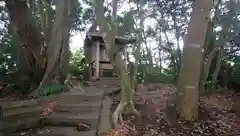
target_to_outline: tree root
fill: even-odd
[[[116,109],[112,115],[113,126],[116,127],[118,127],[118,121],[120,116],[124,110],[124,107],[128,104],[124,102],[122,102],[122,99]]]
[[[119,116],[119,119],[120,123],[118,123],[122,125],[124,122],[122,115],[121,113]]]
[[[68,74],[64,82],[64,84],[66,87],[64,90],[65,92],[70,90],[73,86],[72,82],[71,81],[72,75],[70,74]]]
[[[70,89],[72,87],[71,78],[72,78],[71,74],[68,74],[64,82],[64,85],[67,85]]]
[[[128,108],[128,112],[126,113],[130,114],[128,113],[132,113],[139,118],[141,118],[141,116],[140,112],[138,112],[133,104],[133,102],[132,101],[128,102],[123,102],[123,100],[121,100],[118,106],[112,115],[112,117],[113,127],[115,128],[119,126],[119,124],[121,124],[123,123],[123,119],[122,114],[126,108],[127,110]],[[120,121],[120,123],[118,122]]]
[[[125,107],[124,112],[123,110],[124,114],[128,114],[132,113],[139,118],[141,118],[141,115],[139,111],[137,110],[136,109],[133,103],[133,101],[129,101],[127,105]]]
[[[80,122],[79,121],[76,125],[77,132],[78,131],[89,131],[91,128],[91,126]]]

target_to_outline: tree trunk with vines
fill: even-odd
[[[44,27],[43,25],[43,30],[46,30],[44,34],[49,35],[50,34],[50,39],[46,39],[47,49],[47,54],[48,58],[47,60],[46,71],[38,87],[35,91],[30,94],[30,96],[38,96],[40,89],[47,83],[52,80],[56,79],[56,78],[59,74],[59,67],[61,59],[61,52],[63,48],[63,47],[63,43],[64,44],[69,41],[67,40],[69,37],[69,33],[70,27],[69,29],[70,22],[66,21],[66,17],[69,18],[70,16],[70,5],[71,1],[59,0],[57,1],[56,2],[56,18],[53,24],[53,26],[51,30],[51,33],[49,34],[47,29],[45,28],[49,28],[48,24],[47,23]],[[64,45],[67,48],[69,48],[68,45]],[[70,52],[66,51],[66,55]],[[67,56],[62,54],[62,55],[66,57]],[[45,19],[47,18],[49,17],[45,17]],[[57,82],[59,82],[58,80],[57,78]],[[47,20],[45,23],[48,22]]]
[[[128,75],[128,71],[126,71],[124,63],[125,63],[121,55],[122,55],[118,50],[118,49],[115,44],[115,39],[116,29],[114,23],[116,22],[108,22],[105,16],[104,15],[103,1],[101,0],[93,0],[95,9],[96,16],[96,20],[98,24],[104,40],[106,44],[105,45],[108,52],[108,55],[111,62],[116,72],[120,78],[121,84],[121,98],[120,102],[112,116],[113,120],[113,123],[114,127],[117,127],[119,123],[118,122],[119,118],[122,114],[124,110],[128,109],[128,111],[140,116],[139,112],[135,109],[133,102],[133,95],[134,91],[131,85],[130,76]]]
[[[214,33],[214,25],[218,18],[220,13],[220,11],[219,7],[221,3],[221,0],[216,0],[214,4],[214,16],[210,21],[209,19],[207,30],[206,38],[205,40],[204,53],[202,61],[202,73],[200,81],[200,86],[199,84],[200,90],[201,92],[205,90],[205,83],[207,80],[209,76],[210,68],[212,65],[212,63],[216,54],[219,49],[215,44],[216,44],[216,35]]]
[[[45,51],[43,47],[43,43],[42,38],[40,31],[36,25],[36,22],[32,14],[30,9],[28,8],[27,3],[26,1],[16,0],[5,0],[7,10],[8,9],[9,14],[11,26],[13,27],[13,35],[19,48],[22,53],[20,57],[25,59],[20,60],[20,65],[22,65],[23,66],[21,70],[22,73],[25,77],[27,74],[28,80],[28,87],[24,89],[31,90],[35,90],[40,82],[43,76],[45,69]]]

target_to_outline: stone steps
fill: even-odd
[[[90,87],[81,92],[82,91],[70,91],[59,95],[58,100],[58,106],[54,107],[53,111],[50,115],[43,118],[36,119],[26,118],[25,116],[24,121],[15,123],[14,125],[19,125],[20,131],[16,133],[13,129],[17,126],[11,126],[7,124],[0,124],[0,129],[4,130],[4,129],[12,130],[12,132],[7,132],[6,135],[4,131],[0,135],[19,136],[19,135],[24,136],[96,136],[96,133],[101,131],[102,132],[108,131],[110,127],[110,121],[106,119],[110,117],[110,112],[109,110],[111,106],[111,98],[107,99],[104,96],[104,91],[96,87]],[[23,113],[33,113],[36,109],[38,112],[38,108],[32,110],[27,107],[23,111],[23,109],[16,111],[7,106],[5,108],[9,110],[5,116],[10,116],[8,117],[20,115]],[[86,129],[81,129],[83,124],[87,125]],[[38,103],[36,102],[31,104],[33,105]],[[25,106],[24,104],[20,104],[20,106]],[[104,100],[105,106],[102,105]],[[26,128],[32,129],[27,131]],[[77,129],[83,130],[79,132]],[[36,126],[31,125],[36,123]],[[103,117],[105,119],[99,119]],[[98,127],[101,126],[101,128]]]
[[[76,126],[77,123],[83,123],[88,125],[91,126],[91,129],[96,129],[98,124],[99,118],[99,112],[80,113],[76,114],[68,113],[64,113],[59,112],[55,113],[54,113],[49,116],[46,117],[43,121],[43,122],[45,125],[58,126]]]
[[[103,97],[103,92],[98,94],[90,94],[86,93],[74,92],[70,92],[72,93],[67,93],[60,96],[59,99],[59,103],[62,104],[73,104],[85,102],[92,102],[101,101]]]
[[[92,80],[87,82],[88,85],[91,86],[103,87],[116,86],[120,86],[120,81],[118,77],[99,77],[98,80]]]
[[[84,92],[77,91],[73,91],[62,94],[59,98],[59,105],[58,105],[54,108],[54,112],[43,120],[43,122],[45,126],[44,130],[41,134],[35,135],[38,136],[96,136],[96,135],[98,128],[100,113],[101,110],[104,91],[95,87],[91,87],[89,88],[84,88]],[[90,127],[87,131],[77,131],[77,126],[82,123],[85,124]]]
[[[13,110],[8,110],[7,112],[3,112],[2,118],[3,116],[3,121],[12,122],[16,122],[16,120],[18,120],[20,118],[28,118],[32,116],[39,116],[39,114],[42,110],[42,108],[40,107],[31,107],[27,108],[18,108],[17,110],[17,108]]]
[[[21,136],[19,135],[24,136],[96,136],[96,130],[86,131],[77,131],[75,127],[54,127],[46,126],[46,127],[39,129],[35,132],[18,133],[16,133],[10,136]]]
[[[100,116],[99,125],[98,131],[99,133],[108,132],[111,128],[111,121],[110,116],[111,118],[111,113],[110,108],[111,110],[112,100],[108,97],[104,97],[104,99],[102,103],[102,107]]]
[[[100,110],[101,106],[101,101],[98,101],[94,102],[84,102],[77,104],[60,104],[54,108],[54,111],[57,112],[74,112],[72,113],[76,112],[74,113],[79,112],[96,112]]]
[[[39,100],[23,100],[21,101],[16,101],[4,103],[2,106],[2,109],[4,109],[4,111],[11,110],[17,108],[28,107],[35,106],[39,104]]]
[[[17,101],[7,102],[0,105],[1,106],[0,129],[0,133],[2,133],[5,135],[10,135],[15,132],[25,130],[30,128],[39,127],[41,124],[41,120],[40,113],[42,110],[39,104],[39,100],[24,100],[20,101]]]
[[[41,117],[37,118],[36,117],[34,118],[25,118],[21,120],[15,120],[15,121],[14,125],[13,123],[4,123],[4,122],[0,124],[0,131],[7,132],[15,132],[17,128],[18,131],[28,129],[30,128],[39,127],[40,122],[42,118]]]

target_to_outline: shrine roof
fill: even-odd
[[[123,36],[115,36],[115,43],[118,44],[124,45],[134,43],[136,42],[136,39],[127,38]],[[90,32],[92,33],[87,33],[87,37],[88,39],[96,42],[96,41],[100,41],[100,43],[104,43],[103,36],[100,32]]]

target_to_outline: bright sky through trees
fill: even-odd
[[[85,36],[85,32],[78,32],[80,33],[76,33],[72,35],[71,39],[70,48],[71,46],[71,51],[74,52],[80,48],[81,47],[83,47],[83,43]],[[118,10],[118,15],[123,15],[123,12],[129,11],[130,10],[130,6],[131,7],[137,6],[133,4],[129,4],[126,0],[124,3],[120,3],[124,6],[120,6],[122,7]],[[154,28],[157,24],[156,20],[150,18],[146,18],[144,22],[144,25],[145,29],[149,27],[150,27]],[[153,39],[148,38],[147,41],[147,45],[142,45],[144,46],[148,46],[152,49],[156,48],[158,46],[155,40]],[[174,39],[174,37],[173,33],[168,33],[169,39]],[[180,46],[183,47],[183,43],[181,39],[180,44]],[[175,44],[176,46],[176,41],[174,40],[173,40]],[[88,28],[89,28],[91,24],[89,24]],[[139,21],[138,22],[139,24]],[[164,41],[164,38],[163,39]]]
[[[80,32],[72,34],[72,36],[70,40],[70,47],[72,52],[74,52],[84,46],[83,45],[83,44],[86,32]],[[147,45],[142,43],[143,48],[144,47],[148,46],[151,49],[154,56],[158,57],[158,50],[154,51],[158,45],[158,44],[155,39],[151,38],[147,38]],[[121,16],[122,15],[123,17],[124,12],[129,11],[131,7],[132,8],[134,8],[137,6],[134,4],[128,3],[128,1],[124,1],[126,2],[120,3],[123,5],[119,8],[121,9],[118,9],[117,14]],[[154,29],[156,26],[157,25],[158,25],[156,20],[149,17],[147,17],[144,22],[144,27],[145,31],[150,27]],[[168,33],[170,32],[167,32],[169,40],[170,40],[175,44],[173,45],[177,45],[177,41],[173,39],[175,39],[174,32]],[[170,61],[165,61],[163,65],[163,67],[167,67],[167,66]],[[183,42],[181,38],[180,40],[180,48],[184,47],[183,46]],[[82,4],[84,9],[87,5]],[[167,39],[163,36],[162,40],[166,40]],[[91,24],[88,24],[87,28],[89,28]],[[130,59],[132,60],[133,59],[130,55]],[[139,20],[136,22],[139,23]],[[112,0],[108,0],[109,2]],[[152,61],[156,62],[155,60]],[[171,19],[166,19],[169,20]],[[164,53],[163,55],[165,55]]]

